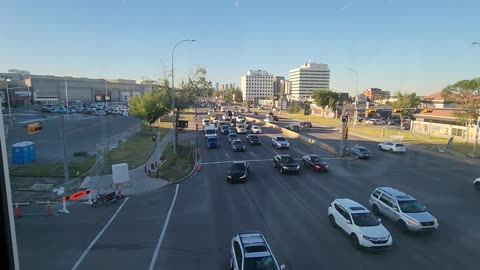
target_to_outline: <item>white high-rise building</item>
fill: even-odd
[[[247,101],[254,101],[255,99],[259,99],[270,98],[274,95],[273,90],[274,86],[273,79],[274,76],[269,74],[265,71],[259,70],[248,70],[247,75],[241,76],[241,90],[243,99]]]
[[[291,80],[290,98],[296,100],[310,99],[313,91],[319,89],[329,89],[330,71],[327,64],[307,63],[298,68],[290,70],[290,82]]]

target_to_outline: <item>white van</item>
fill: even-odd
[[[212,136],[216,137],[217,136],[216,131],[215,125],[211,124],[209,124],[205,126],[204,130],[205,138],[212,137]]]

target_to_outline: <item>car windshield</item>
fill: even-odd
[[[206,141],[211,142],[217,142],[217,139],[215,138],[208,138],[208,140]]]
[[[399,147],[404,147],[404,145],[402,144],[397,144],[394,146]]]
[[[310,160],[313,162],[321,162],[321,161],[320,157],[316,156],[311,156]]]
[[[259,138],[256,136],[250,136],[248,137],[252,140],[255,140]]]
[[[238,171],[240,171],[245,169],[245,167],[244,163],[235,163],[231,165],[231,170]]]
[[[239,140],[232,142],[236,145],[240,145],[244,144],[240,141]]]
[[[286,156],[282,157],[281,158],[281,162],[284,163],[293,163],[294,161],[294,159],[290,156],[284,157]]]
[[[361,152],[370,152],[365,148],[359,148],[357,149]]]
[[[408,201],[399,201],[399,205],[402,212],[407,213],[417,213],[426,212],[426,207],[422,204],[415,200],[412,200]]]
[[[377,218],[371,213],[353,213],[352,216],[354,224],[358,226],[363,227],[377,226],[380,224]]]
[[[279,141],[286,141],[286,139],[282,137],[277,137],[276,140]]]
[[[278,270],[276,266],[275,262],[272,256],[264,256],[266,257],[246,258],[245,259],[244,266],[243,270]]]

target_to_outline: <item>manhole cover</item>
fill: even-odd
[[[30,188],[33,190],[40,190],[38,191],[50,190],[52,188],[53,184],[40,184],[36,183],[38,184],[33,184]]]

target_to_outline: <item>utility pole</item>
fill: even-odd
[[[66,146],[66,141],[64,127],[64,115],[61,115],[60,120],[60,132],[62,147],[63,156],[64,162],[63,161],[64,173],[64,192],[67,193],[67,184],[69,181],[69,177],[68,164]]]
[[[66,103],[66,107],[67,113],[66,111],[67,117],[69,112],[68,108],[69,110],[68,99],[68,90],[67,79],[65,76],[65,89]]]

